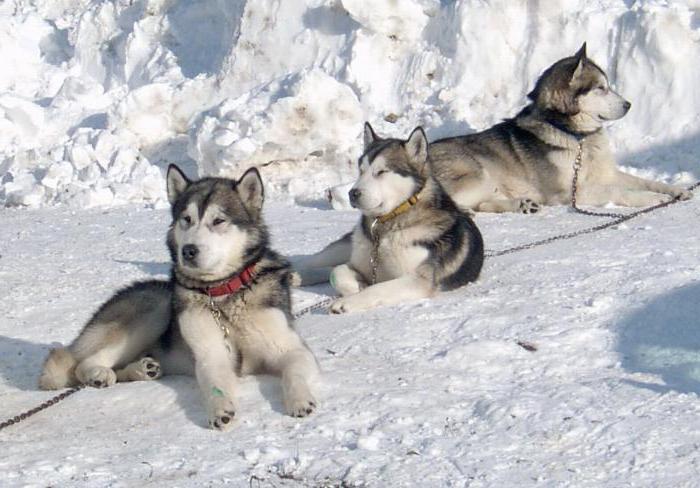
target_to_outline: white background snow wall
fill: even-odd
[[[372,121],[380,133],[404,137],[417,123],[425,126],[432,138],[482,129],[518,111],[541,71],[588,40],[589,55],[608,71],[614,84],[634,105],[629,115],[611,128],[615,146],[623,162],[640,174],[685,183],[699,175],[700,137],[697,129],[700,110],[700,2],[696,0],[663,1],[657,0],[463,0],[459,1],[411,0],[262,0],[251,2],[228,0],[116,0],[101,2],[82,0],[31,1],[9,0],[0,4],[0,202],[9,205],[69,204],[76,206],[110,205],[133,201],[162,202],[164,198],[163,169],[168,162],[182,163],[191,174],[236,176],[251,164],[262,165],[270,195],[306,200],[318,199],[324,187],[352,178],[363,119]]]

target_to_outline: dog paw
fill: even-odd
[[[347,299],[341,298],[336,300],[330,305],[329,309],[332,314],[341,314],[350,312],[351,308],[347,302]]]
[[[540,205],[534,201],[530,199],[521,199],[519,206],[519,212],[525,214],[532,214],[537,213],[540,209]]]
[[[209,407],[209,419],[208,421],[209,427],[215,430],[224,431],[230,430],[235,425],[237,407],[233,401],[223,396],[216,396],[210,400]],[[221,392],[217,388],[216,391]]]
[[[95,388],[103,388],[111,386],[115,384],[117,380],[116,372],[110,368],[99,366],[95,366],[88,369],[85,375],[85,379],[84,383]]]
[[[224,431],[230,430],[233,426],[236,415],[236,411],[232,409],[230,410],[219,410],[215,411],[213,415],[209,419],[209,427],[215,430]]]
[[[692,192],[685,190],[679,190],[679,191],[673,194],[673,198],[682,201],[688,200],[692,199],[694,195]]]
[[[313,396],[308,391],[303,394],[291,394],[286,396],[284,401],[286,413],[293,417],[305,417],[311,414],[317,408],[317,403]]]
[[[142,381],[155,380],[161,377],[162,373],[160,365],[153,357],[144,357],[133,364],[132,374],[136,377],[134,378]]]

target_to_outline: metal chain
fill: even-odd
[[[548,244],[557,241],[570,239],[582,235],[589,234],[615,226],[644,214],[663,208],[670,206],[679,202],[681,197],[676,196],[670,200],[635,211],[626,214],[620,213],[616,213],[594,212],[582,209],[577,206],[578,179],[579,172],[582,165],[583,153],[583,140],[578,144],[578,149],[573,168],[572,190],[571,207],[578,213],[585,215],[599,217],[608,217],[614,219],[608,222],[591,227],[554,236],[540,240],[498,251],[492,251],[486,250],[485,257],[496,257],[521,251]],[[700,181],[699,181],[687,188],[687,191],[692,192],[700,186]]]
[[[380,219],[375,218],[370,227],[370,233],[372,242],[372,246],[370,254],[371,283],[371,285],[376,284],[379,256],[379,241],[380,243],[379,233],[376,227]]]
[[[0,424],[0,430],[20,422],[56,404],[71,395],[85,388],[85,385],[80,385],[69,389],[53,397],[39,405],[31,409],[13,417],[1,423]]]
[[[298,319],[314,311],[319,310],[326,310],[331,303],[337,298],[335,297],[328,297],[317,302],[298,311],[292,314],[294,319]]]
[[[581,209],[577,206],[578,178],[580,170],[582,166],[583,152],[583,144],[584,140],[579,141],[577,154],[574,161],[573,170],[572,190],[571,199],[571,207],[578,213],[591,216],[608,217],[617,219],[626,217],[628,214],[608,212],[597,212]]]
[[[578,151],[574,163],[574,172],[572,182],[572,191],[571,206],[578,213],[591,216],[612,218],[614,220],[598,225],[562,234],[525,244],[497,251],[486,251],[484,256],[490,258],[497,257],[548,244],[556,241],[570,239],[578,236],[592,233],[615,226],[644,214],[672,205],[680,201],[680,195],[670,200],[626,214],[614,213],[594,212],[582,209],[577,206],[578,176],[582,164],[583,154],[583,140],[578,145]],[[83,389],[86,385],[79,385],[57,395],[36,407],[0,423],[0,430],[20,422],[57,403],[69,396]],[[379,220],[375,219],[371,226],[370,231],[372,238],[372,249],[370,257],[371,276],[372,284],[376,283],[376,279],[378,264],[378,254],[379,238],[375,226]],[[326,310],[336,297],[327,297],[292,314],[294,319],[298,319],[316,310]],[[221,311],[210,296],[209,304],[212,315],[217,325],[222,331],[226,340],[230,333],[228,327],[221,322]],[[700,187],[700,181],[688,187],[687,191],[691,192]]]

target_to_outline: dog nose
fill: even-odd
[[[354,206],[357,202],[361,195],[361,191],[358,189],[354,188],[349,191],[349,195],[350,203]]]
[[[190,262],[191,262],[195,259],[199,252],[198,247],[192,244],[188,244],[183,247],[181,252],[184,260]]]
[[[624,107],[625,112],[629,111],[629,110],[631,107],[631,103],[629,101],[625,101],[623,104],[623,109]]]

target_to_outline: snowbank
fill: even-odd
[[[552,62],[573,52],[587,39],[590,55],[610,73],[611,80],[633,104],[633,111],[612,129],[616,148],[625,163],[647,176],[682,182],[698,176],[700,93],[696,88],[700,69],[700,3],[696,0],[663,1],[659,0],[552,0],[544,3],[521,0],[373,0],[297,0],[248,2],[229,0],[54,1],[7,0],[0,7],[0,203],[35,206],[59,203],[81,206],[163,201],[164,197],[163,169],[171,161],[208,175],[237,175],[250,164],[261,166],[275,197],[318,200],[323,188],[352,179],[362,120],[371,120],[382,134],[404,135],[420,123],[435,137],[482,129],[519,110],[537,75]]]

